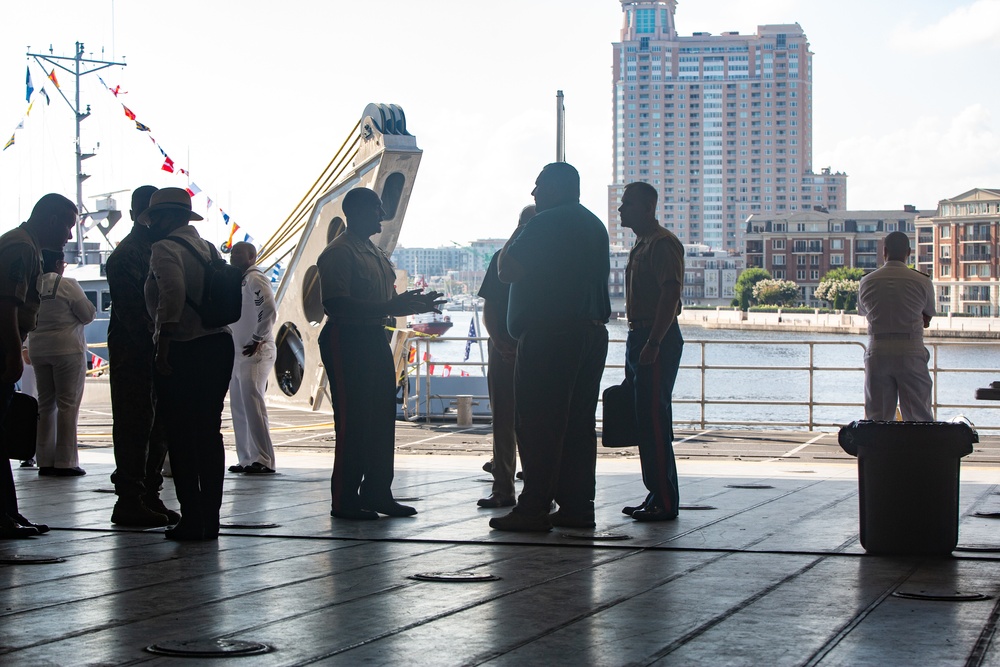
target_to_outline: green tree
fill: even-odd
[[[755,283],[753,287],[753,296],[758,303],[769,305],[782,306],[794,304],[799,300],[800,296],[798,285],[794,281],[774,279],[763,279]]]
[[[854,310],[856,306],[859,282],[864,275],[864,269],[849,267],[839,267],[828,272],[822,277],[814,295],[815,297],[829,302],[834,309]]]
[[[761,268],[746,268],[739,276],[734,286],[734,291],[735,297],[732,305],[739,307],[742,311],[747,311],[751,305],[757,303],[753,294],[753,287],[759,281],[771,278],[771,274],[767,271]]]

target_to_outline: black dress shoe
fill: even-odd
[[[677,513],[669,513],[662,508],[651,507],[653,508],[636,510],[632,515],[632,518],[638,521],[671,521],[677,519]]]
[[[551,524],[548,515],[536,516],[512,512],[505,516],[492,518],[489,522],[490,527],[496,530],[514,532],[547,532],[551,530]]]
[[[401,504],[394,501],[368,506],[362,511],[369,510],[392,517],[408,517],[417,514],[417,510],[413,507]]]
[[[483,463],[482,470],[488,473],[492,473],[493,469],[494,463],[492,459],[489,460],[489,461],[484,464]]]
[[[196,525],[192,523],[185,523],[183,519],[173,528],[168,528],[164,533],[166,539],[177,541],[201,541],[206,539],[205,533],[201,525]],[[212,538],[207,539],[217,538],[217,534]]]
[[[494,508],[511,507],[516,505],[516,499],[512,496],[500,496],[492,493],[488,498],[482,498],[477,501],[477,505],[482,508]]]
[[[228,471],[234,473],[243,473],[245,470],[244,466],[238,464],[232,465],[228,467]]]
[[[34,458],[29,459],[21,461],[19,466],[22,468],[36,468],[36,462]]]
[[[36,536],[40,534],[38,530],[34,527],[28,527],[17,525],[11,526],[0,526],[0,539],[22,539]]]
[[[258,462],[255,462],[250,465],[243,467],[243,473],[247,475],[260,475],[275,474],[276,471]]]
[[[646,506],[644,504],[637,506],[626,506],[622,508],[622,513],[631,517],[636,511],[645,510]]]
[[[14,521],[22,527],[27,527],[34,528],[38,534],[44,534],[49,532],[50,530],[49,526],[45,524],[35,524],[30,522],[22,514],[18,514],[13,517]]]
[[[68,477],[82,476],[86,475],[86,471],[79,467],[64,468],[54,467],[40,467],[38,474],[41,476]]]
[[[376,520],[379,518],[377,512],[365,509],[341,509],[339,510],[331,510],[330,515],[335,518],[351,520]]]

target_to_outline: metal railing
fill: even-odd
[[[675,394],[672,404],[698,405],[698,419],[675,419],[675,423],[705,429],[709,427],[804,427],[812,430],[818,427],[840,427],[842,423],[817,420],[817,408],[857,408],[859,415],[863,414],[864,405],[860,391],[858,401],[841,401],[819,400],[816,395],[816,373],[864,373],[864,365],[848,366],[817,365],[816,347],[850,346],[858,347],[862,361],[868,346],[857,341],[749,340],[711,340],[685,339],[685,348],[698,347],[698,363],[681,363],[679,371],[694,371],[698,373],[697,393],[696,397],[680,397]],[[749,390],[744,398],[710,398],[710,373],[718,371],[748,372],[747,387],[761,386],[763,373],[774,374],[776,382],[788,374],[805,373],[804,400],[755,399]],[[808,359],[806,365],[757,365],[708,363],[707,349],[711,346],[769,346],[808,347]],[[939,409],[981,409],[994,407],[983,403],[942,403],[939,399],[939,378],[944,375],[997,373],[999,368],[947,368],[940,365],[941,348],[979,345],[983,343],[947,342],[925,342],[925,347],[932,349],[929,367],[933,383],[932,409],[937,417]],[[726,405],[799,407],[806,408],[808,416],[805,421],[729,420],[709,419],[706,413],[708,407]],[[416,361],[408,366],[408,372],[414,379],[415,394],[408,399],[417,403],[411,418],[428,419],[430,400],[454,401],[459,394],[431,394],[431,376],[426,373],[422,351],[429,349],[427,340],[416,338]],[[439,366],[449,365],[453,369],[484,368],[482,361],[449,361],[435,360],[433,364]],[[1000,425],[976,424],[980,430],[1000,430]],[[623,363],[607,363],[606,369],[624,369]],[[477,395],[472,398],[486,406],[488,395]],[[441,337],[440,341],[468,341],[459,337]],[[625,344],[624,339],[610,339],[609,344]],[[473,343],[489,340],[485,337],[472,338]]]

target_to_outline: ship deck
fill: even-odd
[[[597,531],[557,529],[545,535],[491,532],[486,520],[506,510],[480,510],[474,500],[489,493],[489,477],[481,470],[491,447],[488,426],[398,424],[395,493],[418,507],[417,517],[354,523],[328,517],[333,431],[328,414],[272,409],[271,422],[278,453],[278,474],[262,478],[227,474],[222,535],[217,543],[172,543],[155,531],[122,530],[112,527],[110,412],[104,383],[89,380],[81,423],[83,478],[44,478],[27,469],[14,471],[23,513],[54,528],[45,537],[0,542],[0,556],[50,556],[65,559],[51,564],[1,564],[0,662],[12,665],[114,665],[173,660],[143,651],[149,645],[198,640],[263,642],[273,648],[265,654],[235,658],[242,665],[363,664],[490,665],[667,665],[1000,665],[1000,650],[993,640],[1000,611],[1000,523],[976,513],[1000,512],[1000,439],[986,437],[962,465],[960,549],[946,559],[866,556],[859,543],[856,465],[836,444],[836,434],[783,431],[682,431],[676,436],[683,509],[677,522],[640,524],[619,513],[643,495],[637,455],[631,450],[604,450],[598,462]],[[438,583],[409,578],[428,571],[493,574],[494,581]],[[930,601],[899,597],[897,593],[956,594],[993,596],[979,601]],[[173,506],[173,488],[168,479],[162,495]]]

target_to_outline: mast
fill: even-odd
[[[564,95],[562,90],[558,90],[556,97],[556,162],[565,162],[565,114]]]
[[[26,55],[35,59],[44,72],[46,71],[45,61],[53,66],[53,73],[56,67],[73,76],[75,87],[74,103],[68,99],[60,86],[56,84],[57,91],[74,113],[75,125],[76,204],[81,214],[77,219],[75,232],[78,264],[86,264],[86,256],[84,252],[83,227],[83,220],[86,216],[83,200],[83,181],[90,177],[82,171],[83,160],[93,157],[94,153],[83,153],[81,147],[81,124],[90,114],[89,104],[85,111],[81,111],[81,102],[80,81],[81,77],[111,66],[126,66],[125,62],[104,61],[84,57],[84,44],[76,41],[74,57],[54,56],[51,45],[48,54],[36,54],[29,51]],[[63,61],[72,61],[72,67],[66,65]]]

